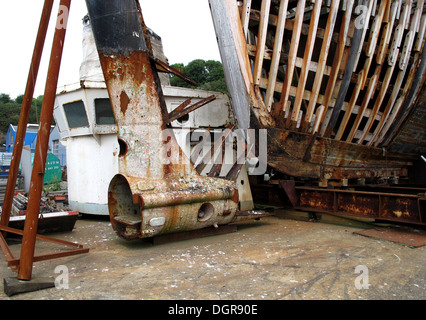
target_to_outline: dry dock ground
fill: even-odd
[[[76,242],[90,248],[89,253],[75,256],[34,263],[33,279],[49,277],[57,279],[58,287],[8,297],[1,287],[0,300],[134,300],[138,299],[155,300],[230,300],[277,300],[319,300],[388,300],[424,300],[426,296],[426,246],[415,248],[388,241],[370,238],[354,234],[354,232],[377,226],[370,221],[363,221],[323,215],[320,222],[309,222],[305,213],[288,210],[277,210],[274,215],[261,220],[239,223],[238,232],[156,245],[141,241],[128,242],[117,237],[112,229],[108,219],[90,217],[78,220],[73,231],[50,235],[56,238]],[[0,278],[16,277],[3,258],[0,264]],[[51,252],[62,247],[38,241],[37,252]],[[19,257],[20,243],[11,241],[10,248]]]

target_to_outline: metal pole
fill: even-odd
[[[71,0],[61,0],[57,23],[53,42],[43,102],[41,111],[39,131],[37,136],[36,149],[34,159],[26,218],[25,221],[18,275],[18,279],[23,280],[31,280],[36,238],[37,232],[38,218],[40,207],[40,200],[42,191],[44,176],[52,118],[61,61],[66,31],[66,24]],[[62,16],[63,21],[59,21]]]
[[[1,226],[8,226],[9,222],[15,188],[24,141],[30,110],[32,103],[35,85],[38,73],[47,31],[54,0],[46,0],[43,8],[39,27],[28,77],[23,102],[21,109],[13,152],[5,194],[0,223]]]

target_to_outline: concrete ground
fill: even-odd
[[[156,245],[141,241],[128,242],[117,237],[112,229],[108,219],[90,217],[78,220],[73,231],[50,235],[56,238],[76,242],[90,248],[89,253],[75,256],[34,263],[33,279],[52,277],[58,279],[59,287],[15,295],[9,298],[0,287],[0,299],[7,300],[61,299],[66,300],[120,300],[124,299],[171,300],[221,300],[225,299],[252,300],[313,300],[360,300],[409,299],[422,300],[426,298],[426,246],[414,248],[391,242],[364,237],[352,233],[376,226],[370,222],[323,215],[320,222],[309,222],[305,213],[288,210],[277,210],[274,215],[261,220],[240,223],[237,232],[221,235]],[[16,277],[3,259],[0,263],[0,278]],[[62,247],[38,241],[37,252],[52,252]],[[9,246],[19,258],[20,244],[12,241]]]

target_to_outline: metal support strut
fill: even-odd
[[[0,245],[12,270],[17,271],[19,280],[31,280],[33,264],[34,262],[89,252],[80,245],[44,236],[37,235],[37,230],[40,207],[40,202],[43,184],[49,137],[53,115],[53,109],[66,31],[66,26],[58,24],[55,30],[44,96],[40,118],[39,132],[37,136],[36,149],[34,160],[28,206],[25,220],[24,231],[19,230],[8,227],[12,200],[22,150],[23,140],[28,119],[28,114],[31,104],[43,46],[53,3],[51,0],[46,0],[43,10],[26,89],[23,106],[18,128],[18,138],[15,143],[10,177],[9,177],[5,201],[6,205],[2,214],[0,230],[4,232],[0,234]],[[36,239],[52,242],[74,248],[76,250],[35,256]],[[5,238],[5,233],[13,233],[23,236],[20,259],[15,258],[7,245]],[[61,0],[58,15],[58,20],[65,9],[69,12],[71,0]]]

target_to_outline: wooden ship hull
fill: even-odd
[[[332,200],[327,209],[320,200],[310,206],[303,195],[315,198],[314,192],[301,192],[300,187],[353,187],[359,184],[379,184],[395,182],[413,182],[425,184],[424,176],[414,170],[416,163],[424,171],[424,162],[421,157],[426,153],[426,141],[425,120],[426,112],[424,86],[425,70],[424,36],[426,19],[423,0],[328,1],[286,0],[210,0],[211,11],[234,110],[240,128],[266,129],[268,134],[267,166],[275,171],[277,179],[293,186],[288,194],[294,206],[320,211],[339,212],[337,202]],[[425,188],[416,185],[417,205],[413,212],[406,214],[409,220],[424,224],[425,220]],[[358,209],[351,211],[346,209],[341,212],[365,215],[365,210]],[[387,213],[377,206],[375,217],[384,217]],[[387,218],[398,219],[398,213],[390,213]]]

